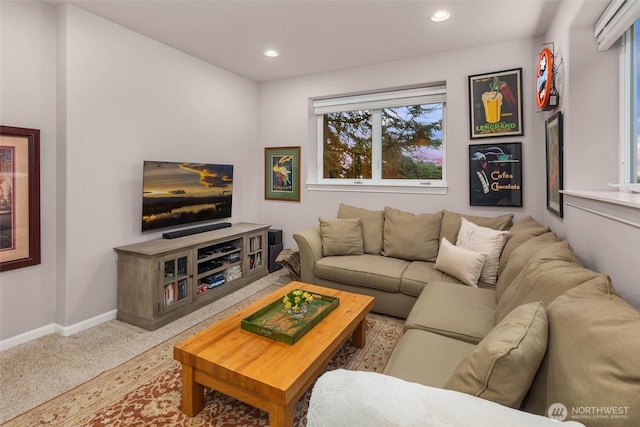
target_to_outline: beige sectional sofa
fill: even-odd
[[[511,214],[493,218],[466,216],[446,211],[431,214],[415,215],[389,208],[377,212],[341,205],[336,219],[321,218],[320,226],[294,234],[300,250],[302,281],[376,296],[375,311],[406,318],[405,332],[398,342],[384,371],[387,376],[437,389],[445,389],[482,398],[505,407],[520,409],[533,414],[577,421],[588,426],[640,426],[640,313],[618,296],[608,276],[585,268],[568,243],[529,216],[513,223]],[[483,233],[505,236],[499,255],[495,285],[481,281],[471,287],[464,266],[473,264],[482,251],[455,252],[453,269],[443,264],[444,251],[463,251],[474,244],[460,239],[458,233],[481,239]],[[398,237],[425,240],[429,243],[398,245]],[[347,398],[343,407],[332,401],[336,411],[350,411]],[[315,406],[322,407],[323,398],[311,395]],[[362,232],[361,243],[352,228]],[[377,395],[387,391],[371,389]],[[454,274],[443,273],[438,266]],[[415,227],[432,227],[421,231]],[[433,253],[434,235],[437,249]],[[437,231],[432,228],[440,221]]]
[[[376,297],[374,312],[406,318],[425,285],[430,282],[462,283],[460,280],[435,268],[440,239],[444,237],[450,242],[456,242],[463,215],[447,211],[416,215],[386,207],[384,211],[372,211],[340,204],[337,219],[358,219],[361,225],[363,240],[361,251],[348,251],[343,241],[328,245],[326,235],[324,244],[320,226],[308,228],[293,234],[300,252],[300,273],[301,281],[353,292],[366,294]],[[509,230],[512,225],[513,213],[494,218],[473,216],[464,217],[478,225],[499,230]],[[503,257],[507,257],[511,246],[508,241]],[[488,283],[478,282],[479,287],[491,287]],[[344,228],[335,233],[344,236]],[[541,231],[547,230],[542,226]]]

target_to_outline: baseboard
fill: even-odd
[[[56,332],[54,323],[49,325],[35,329],[7,339],[0,342],[0,351],[3,351],[13,347],[36,339]]]
[[[69,326],[64,326],[54,323],[21,334],[4,340],[0,341],[0,352],[18,345],[23,344],[28,342],[50,334],[55,333],[66,337],[87,329],[102,323],[116,318],[117,310],[113,310],[108,312]]]
[[[116,319],[117,310],[110,311],[86,320],[66,327],[56,324],[55,332],[61,335],[66,337],[100,324],[107,321]]]

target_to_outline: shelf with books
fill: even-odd
[[[164,285],[164,302],[165,308],[177,302],[184,300],[188,297],[188,283],[186,279],[183,279],[176,282],[175,281]]]
[[[189,252],[180,252],[163,258],[161,262],[162,274],[161,285],[162,299],[163,304],[158,310],[167,310],[179,305],[186,304],[191,296],[189,289],[189,282],[191,271],[191,257]]]
[[[265,249],[266,233],[261,233],[259,234],[251,235],[248,240],[247,256],[248,264],[248,271],[250,275],[254,271],[262,269],[265,267],[264,260],[266,255],[265,253]]]

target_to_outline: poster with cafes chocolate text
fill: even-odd
[[[520,142],[515,143],[495,144],[473,144],[469,146],[469,172],[470,206],[500,206],[523,207],[523,197],[522,170],[522,147]]]

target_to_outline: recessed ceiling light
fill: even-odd
[[[265,56],[273,58],[279,56],[279,52],[276,50],[272,49],[268,49],[264,51],[264,54]]]
[[[447,20],[450,16],[450,15],[449,11],[445,10],[439,10],[435,12],[434,12],[430,18],[432,21],[437,22],[441,22]]]

